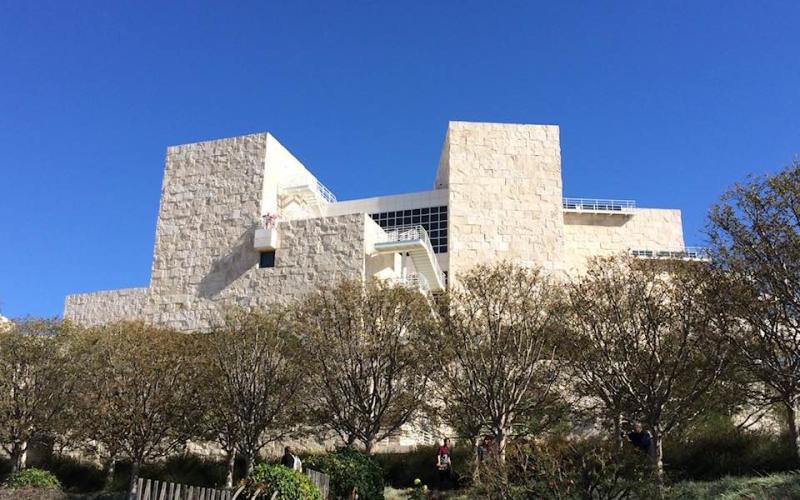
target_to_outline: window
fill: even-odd
[[[275,266],[275,253],[274,249],[269,251],[265,251],[260,253],[259,268],[270,268]]]
[[[386,230],[391,229],[398,226],[411,224],[423,226],[428,233],[431,240],[431,245],[435,253],[446,253],[448,241],[447,234],[447,206],[439,206],[435,207],[425,207],[421,208],[388,212],[376,213],[371,214],[373,220]]]

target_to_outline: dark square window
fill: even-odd
[[[413,209],[412,211],[412,215],[420,215],[420,209]]]
[[[429,214],[430,212],[430,208],[422,208],[421,210],[421,214],[424,215]]]
[[[260,253],[259,268],[270,268],[275,266],[275,250],[265,251]]]

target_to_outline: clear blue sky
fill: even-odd
[[[724,188],[747,174],[779,170],[800,152],[800,2],[630,2],[318,1],[154,2],[5,1],[0,16],[0,311],[7,316],[60,315],[66,293],[148,285],[165,148],[170,145],[269,130],[342,199],[430,189],[448,119],[560,124],[565,195],[634,199],[642,206],[682,208],[687,244],[702,244],[705,213]]]

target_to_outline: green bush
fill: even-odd
[[[58,479],[63,489],[72,492],[78,492],[82,493],[98,491],[104,487],[105,475],[104,471],[96,465],[76,459],[71,457],[53,454],[41,463],[36,464],[49,471]]]
[[[42,469],[32,468],[27,468],[13,474],[5,481],[4,486],[11,489],[24,488],[60,489],[61,486],[57,478],[51,473]]]
[[[711,498],[723,500],[730,500],[764,498],[785,499],[800,498],[800,473],[784,473],[760,477],[748,477],[742,478],[726,477],[716,481],[708,482],[681,482],[670,487],[665,495],[666,499],[685,500],[699,500]]]
[[[560,438],[555,438],[540,442],[514,442],[507,446],[505,464],[496,459],[484,462],[477,471],[472,495],[481,498],[500,498],[511,500],[534,498],[654,498],[656,484],[649,457],[629,447],[620,449],[616,443],[595,439],[589,439],[577,441]]]
[[[761,431],[745,431],[737,429],[728,417],[716,417],[708,420],[701,425],[696,426],[683,436],[665,440],[664,449],[666,470],[671,480],[712,480],[727,476],[760,475],[793,470],[800,466],[794,459],[789,439],[784,436],[776,435]]]
[[[420,479],[424,483],[436,489],[438,482],[438,471],[435,465],[437,456],[438,446],[420,446],[412,451],[407,452],[375,453],[374,458],[383,468],[385,482],[395,488],[408,488],[413,486],[416,479]],[[455,479],[460,483],[459,479],[469,476],[473,453],[471,446],[455,446],[451,453],[451,466]]]
[[[278,492],[277,500],[322,500],[321,494],[314,484],[303,474],[280,465],[260,464],[254,468],[251,474],[248,478],[249,488],[252,492],[259,487],[264,487],[261,497],[269,498],[276,492]]]
[[[304,461],[304,466],[324,473],[330,476],[332,499],[348,499],[353,489],[358,488],[359,498],[367,498],[373,500],[382,500],[384,487],[383,476],[383,470],[378,462],[365,454],[351,448],[340,448],[334,452],[322,455],[309,456]]]

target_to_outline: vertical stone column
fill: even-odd
[[[560,269],[564,242],[559,131],[558,126],[450,122],[436,178],[437,187],[449,188],[449,270],[452,278],[478,264],[493,263],[505,259],[525,265],[540,266],[549,270]]]

